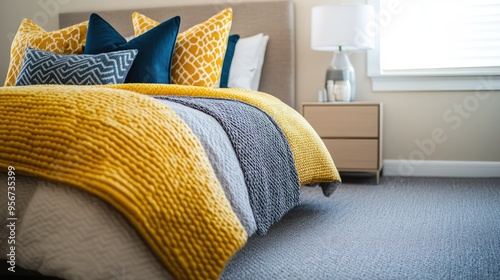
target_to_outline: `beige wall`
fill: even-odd
[[[360,52],[349,55],[357,73],[357,100],[380,101],[384,103],[384,159],[407,159],[418,154],[414,151],[429,149],[424,159],[429,160],[487,161],[500,161],[500,92],[482,94],[483,100],[478,99],[473,92],[372,92],[371,81],[366,75],[366,53]],[[34,18],[48,30],[57,28],[57,18],[52,15],[54,10],[66,12],[123,8],[149,7],[184,4],[237,2],[243,0],[186,0],[182,1],[164,0],[140,0],[135,1],[111,0],[0,0],[0,35],[3,39],[0,44],[0,77],[5,77],[7,72],[10,41],[23,17]],[[340,2],[333,0],[295,0],[296,7],[297,49],[297,96],[298,104],[305,101],[315,101],[317,90],[322,86],[325,70],[331,59],[332,54],[325,52],[318,52],[310,50],[310,9],[315,5]],[[447,139],[443,144],[431,140],[435,129],[441,129]],[[458,106],[464,106],[471,111],[459,112]],[[424,148],[419,148],[416,142],[425,143]],[[324,121],[343,121],[326,119]],[[350,2],[365,2],[355,0]],[[47,4],[62,3],[57,5]],[[478,104],[477,108],[471,107]],[[443,117],[446,113],[448,118]]]

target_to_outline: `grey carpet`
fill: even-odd
[[[500,279],[500,178],[426,178],[382,177],[380,185],[343,183],[330,198],[325,198],[319,188],[301,189],[301,205],[293,209],[264,236],[253,235],[247,244],[229,263],[221,279]]]

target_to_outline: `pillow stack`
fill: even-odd
[[[236,34],[229,36],[233,14],[231,8],[226,8],[205,21],[179,33],[181,18],[177,16],[161,23],[139,13],[133,13],[132,18],[135,36],[124,38],[104,19],[95,13],[90,16],[89,20],[57,31],[48,32],[28,19],[23,20],[12,44],[10,63],[5,86],[40,84],[66,84],[79,85],[121,83],[155,83],[187,85],[210,87],[237,87],[258,90],[260,78],[267,42],[270,37],[260,34],[246,38],[241,38]]]

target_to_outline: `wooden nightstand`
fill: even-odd
[[[382,103],[374,102],[310,102],[302,104],[302,114],[312,126],[323,140],[331,155],[339,172],[366,172],[375,174],[377,185],[379,182],[382,167],[382,118],[383,108]]]

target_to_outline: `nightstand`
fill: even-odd
[[[376,102],[310,102],[302,104],[302,114],[305,118],[313,127],[324,142],[332,157],[339,172],[364,172],[376,174],[376,182],[379,183],[380,175],[382,168],[382,122],[383,108],[382,103]]]

